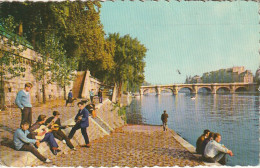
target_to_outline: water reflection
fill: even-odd
[[[194,100],[192,100],[190,95],[183,93],[179,93],[178,95],[166,94],[166,93],[159,96],[153,95],[141,96],[140,100],[134,99],[127,113],[127,119],[128,123],[138,124],[142,123],[149,124],[161,125],[160,117],[164,109],[169,115],[168,126],[173,129],[195,146],[196,140],[199,135],[201,135],[204,129],[209,129],[215,132],[218,132],[222,134],[222,142],[234,152],[234,157],[229,157],[228,165],[257,165],[259,162],[259,96],[255,95],[225,94],[198,94]]]

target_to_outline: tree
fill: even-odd
[[[103,26],[100,21],[100,12],[101,4],[96,1],[91,2],[89,1],[85,2],[79,1],[72,2],[66,1],[59,3],[54,3],[50,2],[46,3],[23,2],[25,3],[15,2],[5,2],[1,4],[2,8],[0,16],[4,18],[10,15],[14,16],[16,22],[19,23],[24,31],[23,33],[32,44],[36,50],[40,49],[42,43],[45,39],[44,35],[52,31],[56,31],[55,36],[60,39],[60,40],[66,53],[67,58],[72,58],[78,62],[78,70],[83,71],[89,69],[93,75],[101,79],[104,77],[104,71],[109,71],[113,66],[113,50],[114,45],[105,39],[105,34],[103,28]]]
[[[75,61],[71,60],[68,60],[66,56],[65,57],[65,52],[61,43],[60,45],[60,40],[56,38],[54,32],[53,34],[49,33],[50,34],[46,34],[45,39],[40,46],[41,46],[39,50],[39,51],[41,55],[41,60],[38,61],[33,65],[32,72],[38,81],[41,82],[42,86],[43,103],[46,103],[46,94],[45,87],[46,83],[48,83],[57,82],[60,86],[64,88],[64,98],[66,97],[66,93],[65,86],[69,85],[69,81],[73,79],[74,76],[73,73],[75,70],[76,66]]]
[[[109,37],[107,38],[111,43],[115,43],[115,49],[114,60],[115,64],[112,70],[109,72],[107,81],[109,81],[113,83],[117,83],[118,87],[118,99],[120,103],[123,82],[124,83],[127,83],[127,87],[128,91],[132,90],[133,88],[137,89],[137,87],[141,85],[144,81],[144,69],[145,65],[144,58],[147,50],[145,46],[139,42],[137,38],[133,38],[128,35],[126,35],[122,37],[120,37],[119,33],[115,33],[113,34],[109,34]]]
[[[0,21],[1,25],[0,29],[1,31],[0,39],[1,41],[0,50],[0,73],[1,77],[0,88],[0,108],[3,109],[5,108],[5,92],[4,88],[5,80],[6,80],[22,75],[25,71],[25,67],[20,64],[19,65],[20,55],[26,48],[25,43],[28,43],[18,36],[14,34],[15,29],[19,26],[14,21],[14,17],[10,16],[6,18],[2,18]]]

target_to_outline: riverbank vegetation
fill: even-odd
[[[19,38],[23,39],[30,47],[41,55],[42,59],[35,62],[32,67],[32,72],[38,81],[42,83],[42,88],[43,102],[46,103],[45,89],[45,85],[52,82],[57,82],[61,87],[65,88],[73,78],[76,71],[81,71],[90,70],[92,75],[105,84],[118,87],[118,97],[119,101],[123,90],[135,92],[144,80],[144,70],[145,64],[144,60],[147,50],[145,46],[136,38],[131,37],[129,34],[120,36],[119,33],[110,33],[107,37],[100,19],[101,4],[97,1],[86,2],[78,1],[71,2],[65,1],[59,3],[55,2],[26,2],[2,2],[0,8],[1,8],[0,15],[2,19],[0,25],[4,30],[1,34],[2,38],[6,34],[10,35],[9,28],[12,27],[13,34],[19,34]],[[18,63],[14,63],[12,66],[7,64],[5,67],[11,67]],[[3,85],[1,85],[1,92],[3,92]],[[3,51],[1,48],[1,55],[3,55]],[[6,58],[11,57],[10,53]],[[3,21],[9,19],[9,22]],[[20,71],[14,71],[20,74]],[[1,83],[5,79],[1,79]]]

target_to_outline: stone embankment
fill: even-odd
[[[196,156],[192,154],[195,150],[172,130],[166,132],[162,131],[161,126],[152,126],[126,125],[125,121],[118,114],[119,108],[114,106],[107,98],[102,104],[96,105],[98,117],[94,119],[90,117],[90,125],[88,128],[88,133],[91,145],[91,148],[79,147],[84,144],[84,140],[79,129],[73,138],[72,142],[78,151],[71,150],[64,144],[58,140],[57,141],[62,152],[55,156],[51,153],[47,144],[43,142],[38,150],[45,156],[54,161],[50,165],[40,161],[29,152],[15,151],[12,141],[14,131],[19,127],[21,116],[20,110],[16,108],[9,109],[1,112],[0,129],[1,143],[0,147],[1,153],[1,164],[8,166],[17,166],[21,167],[28,166],[74,166],[89,166],[98,167],[102,166],[106,167],[117,166],[139,167],[148,166],[191,166],[206,165],[202,162]],[[38,115],[43,114],[50,116],[55,109],[62,114],[60,117],[63,125],[74,124],[74,117],[78,110],[75,103],[74,107],[65,107],[65,101],[55,101],[37,107],[33,107],[33,122],[35,122]],[[70,128],[63,130],[68,135]]]

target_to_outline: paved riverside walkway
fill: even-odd
[[[174,131],[168,131],[164,132],[160,126],[129,125],[118,129],[108,136],[92,141],[91,148],[77,147],[78,151],[69,151],[65,154],[56,157],[52,157],[53,163],[48,165],[39,161],[33,166],[46,166],[73,167],[80,166],[87,167],[91,166],[96,167],[109,167],[116,166],[139,167],[150,166],[148,167],[158,166],[162,167],[169,166],[194,166],[205,165],[203,163],[188,151],[177,141],[173,138],[172,133]]]
[[[79,166],[90,167],[88,166],[98,167],[102,166],[107,167],[116,166],[139,167],[150,166],[148,167],[157,166],[191,166],[206,165],[202,162],[190,152],[180,144],[178,138],[172,129],[164,132],[161,126],[128,125],[127,125],[117,129],[110,134],[103,137],[92,140],[90,142],[92,146],[89,148],[83,148],[76,145],[74,140],[73,143],[76,147],[78,151],[69,150],[66,146],[62,146],[62,152],[56,156],[52,155],[47,148],[47,153],[42,153],[54,162],[50,164],[46,164],[36,159],[36,162],[29,166],[44,166],[75,167]],[[10,110],[0,112],[0,142],[1,160],[2,164],[7,165],[14,162],[21,155],[26,153],[14,150],[12,140],[14,131],[19,127],[21,116],[19,108],[13,108]],[[58,110],[61,114],[61,122],[63,122],[70,118],[74,117],[77,111],[76,105],[73,107],[64,107],[65,101],[58,101],[48,102],[46,105],[33,106],[33,122],[35,122],[38,115],[43,114],[51,116],[53,110]],[[94,136],[95,130],[88,129],[88,131],[90,138]],[[59,141],[60,145],[63,144]]]

